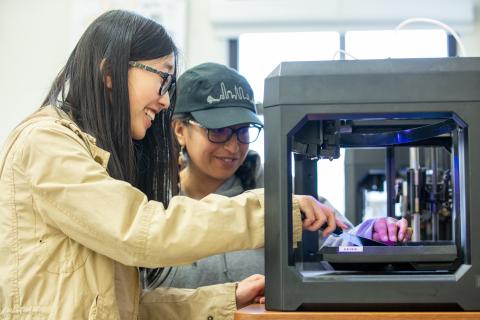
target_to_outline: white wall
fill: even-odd
[[[2,144],[7,135],[16,124],[27,115],[34,111],[40,104],[46,95],[50,85],[60,68],[66,61],[69,49],[68,42],[70,31],[69,17],[70,9],[70,1],[58,0],[0,0],[0,95],[1,99],[0,114],[0,144]]]
[[[480,0],[400,0],[396,2],[381,0],[246,0],[239,1],[222,0],[190,0],[190,11],[187,44],[186,66],[190,67],[206,61],[213,61],[221,63],[228,63],[228,56],[226,40],[236,36],[243,32],[307,31],[315,31],[332,30],[337,31],[367,29],[392,29],[405,18],[414,17],[424,17],[437,19],[448,24],[461,34],[468,56],[480,56],[480,21],[476,18],[480,12]],[[411,24],[408,28],[435,27],[427,24]],[[468,11],[472,4],[476,5],[476,12]],[[372,6],[376,6],[376,10],[370,10]]]
[[[171,32],[175,39],[183,46],[185,41],[184,28],[175,24],[179,21],[185,22],[184,12],[186,0],[158,0],[154,2],[134,0],[0,0],[0,96],[2,100],[0,107],[0,146],[4,141],[10,131],[24,118],[38,108],[45,97],[55,77],[66,62],[70,53],[83,32],[93,19],[107,10],[118,8],[137,11],[143,14],[152,16],[159,20],[163,21],[169,26],[173,26],[177,32]]]
[[[95,4],[100,12],[112,7],[121,7],[123,3],[127,9],[133,9],[146,1],[116,0],[0,0],[0,95],[2,101],[0,108],[0,145],[16,124],[39,106],[56,74],[66,61],[80,30],[80,32],[85,28],[88,21],[78,20],[78,10],[85,8],[91,9],[91,3]],[[233,16],[235,11],[228,11],[224,8],[213,8],[212,3],[218,5],[218,0],[185,0],[187,5],[185,45],[181,49],[181,65],[184,69],[208,61],[227,63],[228,59],[227,44],[225,40],[243,31],[306,30],[312,31],[309,23],[299,24],[292,15],[284,17],[291,22],[288,26],[278,22],[271,24],[262,23],[262,18],[256,22],[234,23],[219,22],[218,13]],[[471,26],[461,26],[461,33],[469,56],[480,56],[480,22],[477,18]],[[311,24],[315,30],[331,30],[337,28],[345,28],[344,21],[336,21],[332,17],[328,24]],[[385,25],[378,21],[369,25],[368,21],[357,21],[356,25],[365,28],[378,28]],[[299,0],[275,0],[284,4],[291,3],[295,6]],[[480,0],[475,0],[476,6],[475,18],[479,16],[479,8]],[[321,4],[323,0],[301,0]],[[251,6],[248,11],[254,16],[255,6]],[[264,3],[274,0],[257,0]],[[349,3],[365,3],[357,0]],[[230,1],[237,4],[243,1]],[[447,0],[436,0],[440,3]],[[238,13],[245,15],[243,11]],[[343,19],[349,15],[345,14]]]
[[[186,68],[194,66],[204,62],[211,61],[222,63],[228,63],[228,47],[225,37],[219,35],[211,21],[210,12],[209,0],[189,0],[187,18],[188,24],[187,28],[186,43],[183,54],[183,61]]]
[[[480,56],[480,18],[479,20],[480,14],[480,0],[476,0],[475,15],[475,22],[471,31],[469,32],[464,32],[461,36],[464,43],[466,51],[468,56]]]

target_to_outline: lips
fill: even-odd
[[[239,158],[237,157],[224,157],[216,156],[217,159],[226,163],[233,163],[239,160]]]

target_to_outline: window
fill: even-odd
[[[373,59],[396,58],[412,58],[435,57],[446,57],[448,54],[448,47],[447,34],[442,30],[400,30],[396,32],[393,30],[384,30],[380,31],[350,31],[345,34],[345,51],[352,56],[346,55],[347,60],[353,57],[359,59]]]
[[[393,30],[384,30],[382,31],[350,31],[345,33],[344,39],[345,47],[341,47],[341,36],[339,32],[312,32],[244,34],[239,37],[238,48],[239,72],[246,77],[253,89],[256,101],[263,102],[264,79],[283,61],[329,60],[340,57],[336,54],[340,48],[347,52],[346,59],[381,59],[390,57],[395,58],[430,57],[448,57],[448,47],[447,34],[442,30],[401,30],[397,32]],[[343,213],[345,208],[345,188],[344,155],[342,151],[341,158],[333,161],[323,160],[318,162],[318,193],[328,199],[334,207]],[[263,163],[263,145],[264,141],[263,130],[258,140],[249,147],[260,153]]]
[[[239,37],[239,72],[246,77],[253,89],[256,101],[263,101],[263,95],[264,79],[283,61],[301,61],[330,60],[335,52],[340,48],[340,36],[338,32],[297,32],[293,33],[270,33],[244,34]]]

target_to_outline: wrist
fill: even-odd
[[[235,302],[237,310],[240,308],[238,299],[237,294],[237,293],[239,282],[235,282],[234,285],[234,290]]]

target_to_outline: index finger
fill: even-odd
[[[387,226],[385,218],[380,218],[382,219],[377,219],[374,224],[374,232],[378,234],[379,240],[384,241],[384,242],[388,241],[388,235]]]
[[[389,218],[387,220],[388,236],[388,240],[394,242],[398,241],[397,240],[397,236],[398,230],[397,221]]]
[[[303,221],[303,229],[310,231],[317,231],[327,220],[327,215],[323,213],[319,207],[325,206],[319,202],[314,198],[310,196],[300,196],[299,199],[300,210],[304,213],[305,217]]]
[[[403,241],[405,240],[407,235],[408,223],[406,219],[404,217],[397,222],[398,230],[398,241]]]
[[[319,211],[315,212],[320,215],[320,214],[325,216],[326,217],[328,226],[324,229],[322,234],[324,238],[325,237],[332,233],[336,228],[336,218],[334,213],[332,209],[327,206],[324,205],[320,208],[321,207],[315,208]],[[319,228],[321,227],[320,225]]]
[[[306,229],[310,226],[315,222],[315,214],[311,204],[311,200],[309,196],[297,196],[300,212],[301,210],[302,216],[302,224],[304,229]]]
[[[329,217],[325,214],[314,205],[312,205],[309,209],[309,213],[312,217],[311,223],[308,225],[304,225],[305,229],[309,231],[316,231],[322,227],[326,222],[328,218]]]

